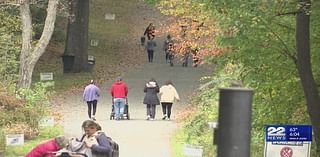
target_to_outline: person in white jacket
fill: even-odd
[[[165,82],[165,85],[161,86],[159,94],[160,94],[160,100],[162,107],[162,109],[164,117],[161,119],[166,120],[170,120],[171,112],[172,107],[173,103],[175,100],[180,101],[179,95],[178,94],[172,82],[168,80],[168,81]]]

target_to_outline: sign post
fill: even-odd
[[[267,125],[266,128],[266,139],[265,146],[264,157],[272,157],[276,156],[283,157],[310,157],[310,153],[312,138],[312,126],[310,125]]]

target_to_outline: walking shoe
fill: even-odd
[[[151,121],[155,120],[153,119],[155,118],[150,118]]]
[[[168,121],[172,120],[170,118],[166,118],[167,122]]]
[[[148,115],[146,120],[150,120],[150,116]]]
[[[90,118],[94,121],[96,121],[95,116],[93,116]]]
[[[167,118],[166,114],[162,119],[163,120],[165,120]]]

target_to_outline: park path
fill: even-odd
[[[114,121],[109,119],[111,108],[111,98],[109,94],[109,89],[115,78],[100,86],[102,94],[98,102],[96,117],[97,121],[102,127],[102,129],[120,145],[120,157],[171,157],[170,139],[174,130],[178,127],[175,119],[178,112],[187,106],[189,98],[193,92],[200,84],[199,79],[203,76],[210,73],[210,69],[206,66],[202,66],[195,68],[189,65],[189,67],[182,67],[180,62],[176,63],[174,67],[170,67],[165,61],[164,54],[162,50],[162,45],[164,37],[157,36],[156,41],[158,45],[155,54],[153,63],[148,63],[146,53],[141,49],[146,57],[142,60],[143,64],[137,68],[133,68],[127,67],[122,75],[129,88],[129,92],[128,97],[131,120]],[[180,96],[182,101],[173,105],[172,121],[165,121],[161,120],[162,116],[161,106],[157,106],[156,118],[155,121],[146,121],[146,111],[145,106],[142,102],[144,97],[143,88],[145,84],[151,78],[155,78],[161,86],[167,80],[172,80]],[[62,106],[60,111],[63,115],[62,120],[62,124],[66,134],[80,137],[83,133],[81,129],[81,123],[87,119],[87,106],[82,100],[82,92],[77,92],[64,95],[60,98]],[[156,26],[161,24],[154,21]],[[138,52],[127,51],[133,53]]]

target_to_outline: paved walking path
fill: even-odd
[[[98,103],[96,116],[97,122],[101,124],[103,130],[120,145],[120,157],[171,157],[170,139],[173,132],[177,127],[177,123],[175,121],[175,114],[185,107],[191,94],[199,85],[199,79],[210,72],[208,67],[202,66],[195,68],[191,66],[182,68],[181,63],[176,63],[174,67],[170,67],[165,61],[165,57],[163,51],[161,50],[164,37],[156,37],[156,41],[158,45],[156,52],[155,50],[154,63],[147,63],[147,54],[145,51],[145,57],[144,64],[139,68],[131,69],[133,68],[128,67],[129,71],[122,76],[129,87],[129,93],[128,97],[131,120],[123,120],[119,121],[109,120],[111,109],[111,98],[109,94],[109,88],[111,87],[112,81],[107,82],[100,87],[102,94]],[[161,120],[162,116],[161,105],[157,106],[156,119],[155,121],[147,121],[145,105],[142,103],[144,95],[143,90],[145,83],[152,77],[156,79],[161,86],[166,80],[172,80],[180,96],[182,101],[173,105],[172,121],[165,121]],[[63,124],[66,134],[73,135],[80,137],[83,133],[81,129],[81,123],[88,118],[87,115],[87,107],[86,103],[82,101],[82,92],[66,95],[65,95],[60,99],[62,102]],[[161,24],[155,22],[154,22],[157,27]]]
[[[182,67],[181,64],[171,67],[165,63],[164,55],[163,52],[158,49],[155,54],[153,63],[147,63],[138,69],[133,69],[123,76],[125,82],[127,82],[129,89],[128,101],[130,106],[129,111],[132,120],[125,120],[119,121],[109,120],[111,109],[111,98],[107,91],[110,87],[112,82],[107,82],[102,88],[101,86],[102,95],[98,103],[97,114],[96,113],[97,120],[102,126],[103,130],[116,141],[120,144],[120,157],[171,157],[170,142],[170,138],[177,125],[174,120],[175,116],[179,109],[183,108],[192,92],[199,84],[200,77],[208,73],[208,69],[204,67]],[[162,114],[160,106],[157,106],[156,121],[145,121],[146,113],[145,106],[142,102],[144,96],[143,89],[145,82],[152,77],[155,78],[161,86],[164,82],[164,81],[168,79],[173,81],[181,98],[181,102],[174,104],[173,109],[173,117],[171,121],[165,121],[161,120]],[[82,122],[87,119],[87,109],[86,105],[82,100],[82,93],[71,96],[66,96],[63,103],[65,108],[66,113],[64,115],[64,126],[66,134],[72,134],[81,137],[82,131],[80,127]],[[156,40],[159,44],[160,40]]]

